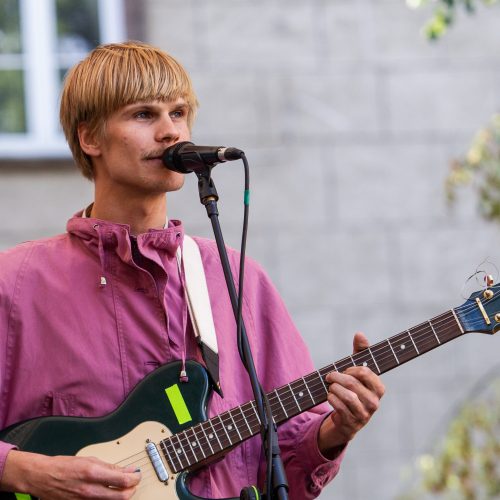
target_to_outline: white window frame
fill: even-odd
[[[22,59],[22,69],[24,69],[25,109],[27,133],[18,133],[0,134],[0,159],[67,158],[71,155],[58,121],[59,97],[58,60],[56,51],[56,15],[55,0],[20,0],[20,13],[23,54]],[[123,0],[98,0],[100,39],[101,44],[125,40],[125,21]],[[82,59],[86,54],[69,54],[68,58],[73,61]]]

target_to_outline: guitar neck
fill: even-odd
[[[328,390],[325,378],[328,373],[334,371],[342,372],[352,366],[366,366],[379,375],[384,373],[462,335],[464,331],[453,308],[447,312],[430,320],[373,345],[362,351],[344,358],[272,391],[267,394],[275,422],[279,424],[326,401]],[[250,401],[161,441],[160,446],[167,462],[175,473],[192,468],[228,450],[260,432],[260,421],[255,402]]]

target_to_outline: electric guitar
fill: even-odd
[[[191,361],[186,366],[189,383],[178,383],[181,362],[171,363],[156,370],[139,383],[119,408],[106,416],[98,418],[48,417],[37,418],[13,425],[0,432],[0,439],[17,445],[21,450],[51,455],[95,456],[105,461],[125,466],[132,465],[141,469],[142,478],[134,498],[138,500],[204,500],[188,492],[187,481],[189,472],[219,457],[232,448],[260,432],[260,424],[254,400],[207,420],[206,409],[210,388],[208,376],[201,365]],[[500,284],[472,294],[464,304],[427,321],[274,390],[268,394],[275,422],[279,424],[327,400],[326,375],[332,371],[343,371],[351,366],[366,366],[379,375],[469,332],[494,333],[500,328]],[[0,500],[36,500],[30,494],[2,492]]]

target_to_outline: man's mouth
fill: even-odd
[[[145,156],[145,160],[162,160],[163,156],[163,151],[159,152],[155,152],[151,154],[149,154]]]

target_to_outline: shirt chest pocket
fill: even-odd
[[[42,406],[40,414],[42,416],[79,416],[77,409],[76,399],[74,395],[60,392],[51,391],[46,394],[42,403]]]

